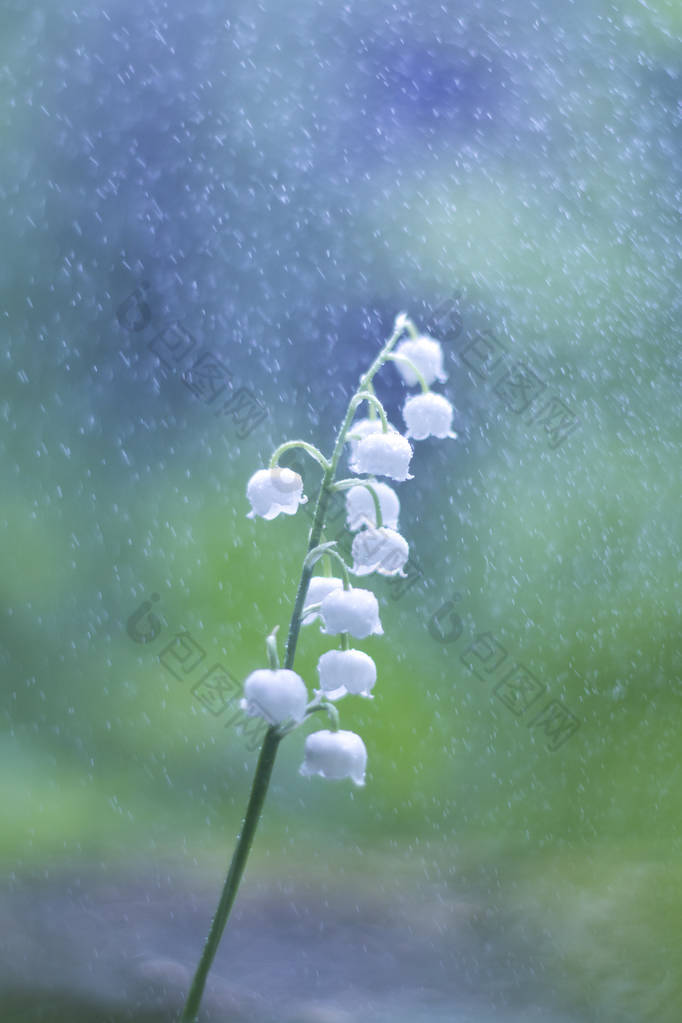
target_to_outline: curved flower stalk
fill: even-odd
[[[322,476],[288,630],[283,662],[280,666],[276,627],[265,642],[268,667],[257,667],[246,677],[241,707],[248,715],[261,717],[269,724],[259,756],[246,812],[215,915],[181,1017],[182,1023],[196,1023],[205,983],[237,893],[267,793],[279,743],[315,713],[326,713],[330,727],[308,734],[300,774],[332,780],[350,779],[355,785],[364,786],[368,751],[360,735],[340,729],[336,702],[345,697],[371,698],[378,674],[373,659],[363,651],[350,647],[350,637],[361,640],[383,634],[377,597],[369,590],[352,586],[349,575],[401,575],[410,551],[407,542],[398,531],[399,500],[393,489],[375,476],[402,482],[413,478],[409,471],[413,450],[408,437],[418,440],[431,436],[451,437],[452,408],[444,397],[430,392],[430,383],[445,380],[440,343],[420,334],[404,313],[395,320],[393,332],[364,375],[351,399],[329,459],[310,443],[297,439],[280,445],[273,453],[268,466],[255,471],[245,489],[251,508],[247,518],[271,520],[282,514],[292,517],[306,500],[301,475],[279,465],[279,459],[286,451],[299,447],[322,466]],[[407,398],[403,413],[407,428],[406,437],[388,422],[384,408],[374,393],[373,379],[387,361],[394,361],[406,385],[419,384],[422,394]],[[301,627],[319,621],[322,634],[339,638],[340,649],[329,649],[318,659],[319,688],[310,696],[305,680],[293,670]],[[348,566],[331,541],[323,542],[327,506],[334,490],[346,490],[348,525],[356,534],[352,546],[353,566]],[[336,473],[347,442],[350,446],[349,468],[356,476],[336,482]],[[324,560],[327,574],[313,574],[319,561]],[[356,411],[365,403],[369,416],[356,419]],[[410,337],[396,345],[406,331]]]
[[[363,485],[357,485],[359,481],[353,480],[346,496],[346,520],[349,530],[354,532],[364,525],[379,527],[383,526],[397,530],[400,510],[400,504],[398,496],[390,486],[382,482],[376,481]],[[379,512],[377,516],[374,494],[379,503]]]

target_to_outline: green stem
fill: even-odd
[[[267,792],[277,752],[284,731],[272,725],[266,733],[257,764],[242,829],[235,848],[218,906],[181,1017],[181,1023],[196,1023],[205,984],[232,907],[246,864]],[[350,401],[346,416],[337,437],[332,457],[329,462],[311,445],[301,442],[290,442],[277,449],[276,455],[294,446],[300,446],[319,461],[321,456],[324,473],[315,509],[306,555],[320,544],[326,510],[338,464],[348,430],[358,402],[355,395]],[[293,669],[304,602],[313,568],[304,562],[290,622],[284,668]],[[393,334],[374,361],[368,372],[361,377],[360,391],[371,384],[374,375],[385,361],[390,351],[405,328],[405,322],[396,322]]]
[[[360,389],[366,389],[367,385],[372,383],[373,378],[387,359],[390,352],[405,329],[411,332],[412,329],[416,329],[410,320],[405,317],[398,317],[395,324],[393,332],[388,341],[381,350],[368,370],[360,379]]]
[[[373,392],[365,388],[364,390],[357,392],[352,401],[355,410],[361,403],[366,401],[371,409],[373,409],[378,413],[381,420],[383,433],[388,431],[388,423],[385,411],[382,404]]]
[[[265,736],[259,758],[243,825],[230,865],[221,896],[181,1017],[181,1023],[195,1023],[198,1013],[207,977],[212,964],[240,883],[268,789],[277,750],[281,737],[276,727],[271,726]]]
[[[279,458],[285,452],[299,447],[307,453],[325,469],[327,468],[329,464],[323,454],[313,445],[301,440],[294,440],[282,444],[273,453],[270,460],[269,468],[272,469],[278,467]]]
[[[377,410],[374,404],[369,403],[368,414],[368,418],[371,420],[375,420],[377,417]],[[375,394],[373,384],[370,382],[365,385],[365,390],[369,393],[373,395]]]

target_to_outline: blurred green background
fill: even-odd
[[[573,4],[566,10],[501,0],[471,6],[366,3],[164,4],[3,5],[0,15],[0,177],[2,361],[0,489],[3,869],[10,878],[97,863],[166,862],[179,871],[202,864],[217,889],[242,814],[257,754],[249,737],[202,706],[191,687],[216,662],[237,681],[264,662],[264,637],[277,624],[285,634],[310,523],[304,512],[269,522],[247,520],[246,481],[280,442],[298,436],[328,451],[349,397],[401,309],[442,339],[459,440],[417,444],[411,481],[400,485],[401,525],[421,574],[402,593],[385,580],[376,583],[385,635],[362,644],[380,668],[375,700],[340,703],[343,726],[360,732],[370,753],[367,787],[360,791],[298,776],[304,736],[297,732],[283,745],[250,870],[253,877],[317,876],[352,891],[358,877],[431,879],[517,913],[544,948],[556,989],[582,1020],[675,1020],[682,995],[680,824],[679,242],[681,14],[677,3]],[[495,689],[503,675],[470,670],[481,635],[490,637],[547,688],[532,710],[517,717]],[[189,390],[181,374],[197,354],[212,352],[230,375],[226,392],[209,405]],[[532,367],[543,393],[520,412],[499,389],[511,366]],[[182,630],[203,650],[202,667],[174,679],[160,656]],[[533,716],[554,700],[570,711],[577,729],[557,749]],[[302,632],[296,667],[312,688],[324,639],[315,627]],[[146,644],[132,640],[128,620],[152,594],[161,632]],[[399,425],[403,390],[392,366],[376,379],[391,419]],[[476,343],[493,336],[506,361],[484,380],[475,368]],[[557,398],[576,427],[558,445],[541,412]],[[154,353],[163,343],[194,346],[179,370],[166,369]]]

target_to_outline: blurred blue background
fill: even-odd
[[[681,8],[674,2],[572,3],[565,9],[506,0],[450,5],[393,3],[215,3],[23,4],[7,0],[0,11],[0,178],[2,359],[0,465],[3,864],[9,921],[22,895],[52,920],[68,879],[108,873],[122,894],[127,878],[172,877],[166,897],[204,884],[208,908],[216,897],[247,797],[259,737],[236,716],[236,692],[247,673],[265,663],[264,637],[277,625],[286,632],[310,521],[303,509],[292,519],[247,520],[246,481],[281,441],[300,436],[328,453],[348,400],[401,309],[442,342],[459,440],[417,444],[411,481],[400,485],[401,527],[413,553],[407,582],[375,582],[385,633],[362,644],[380,667],[375,700],[341,703],[342,726],[360,732],[370,752],[365,790],[298,776],[304,736],[298,731],[283,745],[245,886],[304,882],[352,900],[368,887],[391,905],[472,905],[502,950],[524,941],[523,970],[501,956],[497,982],[481,971],[477,985],[498,990],[496,1020],[513,1018],[503,987],[550,1019],[676,1021],[681,996],[680,797],[679,257]],[[5,982],[18,1020],[43,1010],[26,1001],[37,949],[16,937],[5,937]],[[312,688],[324,639],[313,627],[302,632],[297,667]],[[392,421],[400,426],[404,387],[390,365],[375,382]],[[425,940],[437,958],[459,926],[455,912]],[[219,672],[230,706],[212,703],[200,681]],[[191,969],[209,918],[202,914],[184,964]],[[531,673],[528,707],[511,685]],[[423,1005],[405,1018],[442,1018]],[[83,962],[64,987],[79,991]],[[164,930],[184,930],[180,910]],[[305,468],[310,497],[320,476]]]

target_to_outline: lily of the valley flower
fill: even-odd
[[[330,650],[321,655],[318,662],[318,671],[321,688],[327,698],[333,700],[338,699],[347,694],[351,694],[371,698],[371,690],[376,682],[377,672],[373,659],[362,651],[350,649],[348,650]]]
[[[403,574],[402,570],[409,557],[409,546],[403,537],[393,529],[383,527],[378,529],[370,528],[360,531],[354,538],[351,549],[354,562],[351,571],[356,575],[365,575],[375,572],[388,576]]]
[[[383,429],[381,418],[362,418],[353,423],[346,435],[346,440],[350,446],[350,457],[354,458],[356,453],[358,444],[367,436],[374,433],[381,433]],[[398,432],[395,428],[389,425],[389,432]]]
[[[365,486],[359,485],[348,489],[346,496],[347,524],[349,529],[354,532],[364,525],[377,526],[375,504],[371,493]],[[398,497],[394,490],[387,484],[377,481],[372,481],[371,485],[375,492],[379,501],[383,525],[392,529],[397,529],[400,506]]]
[[[247,485],[247,496],[253,508],[247,515],[250,519],[259,516],[269,520],[282,513],[290,515],[295,514],[299,505],[307,502],[307,498],[303,496],[303,481],[299,474],[288,468],[276,468],[257,471],[250,479]]]
[[[412,455],[412,448],[408,440],[399,433],[393,431],[384,433],[372,433],[362,439],[358,444],[354,455],[349,463],[352,472],[385,476],[400,481],[414,478],[409,473],[409,466]]]
[[[397,347],[394,353],[398,356],[405,356],[411,361],[423,377],[427,385],[431,385],[435,381],[443,382],[448,379],[443,369],[443,355],[440,343],[425,334],[417,338],[403,341]],[[405,383],[409,386],[414,386],[419,382],[414,370],[408,363],[396,360],[395,364]]]
[[[373,634],[382,635],[383,631],[379,617],[379,610],[377,598],[371,591],[359,588],[351,588],[347,590],[333,590],[321,602],[320,613],[324,626],[321,631],[327,634],[337,634],[346,632],[356,638],[363,639]]]
[[[273,670],[267,669],[260,669],[251,673],[247,678],[244,685],[244,697],[240,702],[241,708],[250,716],[260,716],[271,724],[282,724],[290,719],[298,723],[303,720],[308,699],[308,693],[304,682],[300,676],[292,670],[284,669]]]
[[[307,736],[305,744],[305,758],[299,772],[304,775],[320,775],[326,779],[339,780],[348,777],[358,786],[364,786],[367,757],[367,751],[363,741],[356,733],[341,730],[334,732],[327,730],[320,730]]]
[[[343,580],[337,577],[317,576],[313,576],[310,581],[304,603],[302,625],[309,625],[316,621],[319,616],[319,611],[306,613],[306,608],[318,604],[332,591],[343,587]]]
[[[456,438],[457,434],[451,431],[453,411],[451,403],[442,395],[430,391],[410,397],[406,400],[403,410],[403,417],[407,427],[407,436],[419,441],[431,436],[439,438]]]

